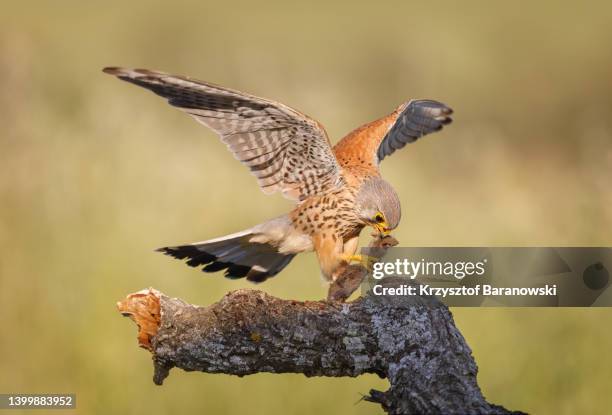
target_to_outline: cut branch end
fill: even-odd
[[[130,294],[122,301],[117,302],[117,307],[119,311],[123,316],[131,318],[138,325],[138,340],[139,346],[153,352],[151,342],[152,338],[157,334],[161,322],[160,303],[161,293],[153,288],[149,288],[135,293]]]

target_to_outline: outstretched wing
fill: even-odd
[[[445,125],[453,121],[450,117],[452,110],[442,103],[431,100],[411,100],[397,108],[394,112],[384,117],[364,125],[351,132],[334,147],[335,154],[341,166],[351,166],[358,165],[365,168],[378,175],[378,164],[387,156],[399,149],[425,135],[439,130]]]
[[[450,116],[453,112],[451,108],[437,101],[431,100],[413,100],[408,102],[382,140],[377,150],[377,158],[380,163],[385,157],[402,148],[407,144],[415,141],[422,136],[441,130],[443,126],[452,122]]]
[[[170,104],[193,116],[196,120],[215,131],[237,159],[249,167],[265,194],[280,191],[289,199],[302,200],[319,193],[324,189],[341,184],[340,168],[332,151],[326,132],[320,124],[301,113],[282,104],[226,88],[184,77],[170,75],[160,72],[141,69],[105,68],[104,72],[147,89],[167,99]]]

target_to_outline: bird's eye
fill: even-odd
[[[384,222],[384,217],[381,215],[383,214],[377,213],[374,218],[375,222],[380,223]]]

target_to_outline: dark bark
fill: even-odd
[[[388,379],[391,386],[387,392],[371,390],[366,400],[379,403],[389,414],[438,413],[487,413],[506,414],[510,412],[502,407],[488,403],[484,398],[477,383],[477,368],[468,345],[454,324],[452,316],[447,307],[433,298],[376,296],[369,294],[351,303],[323,301],[297,301],[278,299],[258,290],[240,290],[229,293],[218,302],[207,307],[193,306],[150,289],[130,296],[119,304],[120,311],[134,319],[141,329],[139,342],[153,354],[155,384],[161,384],[168,375],[171,368],[176,367],[189,371],[231,374],[241,376],[260,372],[283,373],[302,373],[307,376],[356,376],[366,373],[375,373]],[[407,283],[405,279],[387,278],[381,282],[387,286]]]

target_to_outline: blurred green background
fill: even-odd
[[[275,99],[300,109],[324,124],[334,142],[356,126],[382,116],[410,97],[439,99],[455,108],[455,124],[384,160],[383,173],[401,195],[404,217],[396,235],[405,246],[573,246],[612,246],[612,47],[612,6],[607,2],[378,2],[217,2],[199,1],[149,2],[3,1],[0,27],[0,392],[74,392],[80,414],[198,413],[376,414],[380,408],[357,400],[371,388],[385,389],[387,383],[372,376],[349,379],[306,378],[300,375],[256,375],[243,378],[174,371],[162,387],[153,386],[150,354],[136,346],[136,326],[116,313],[115,302],[131,292],[150,286],[193,303],[210,304],[229,290],[252,285],[202,273],[152,251],[159,246],[207,239],[243,229],[289,210],[290,203],[279,196],[264,196],[245,168],[239,165],[213,134],[150,93],[102,74],[101,67],[114,65],[142,67],[183,74]],[[479,381],[489,401],[536,414],[609,413],[612,361],[611,309],[454,309],[455,320],[470,344],[480,368]],[[296,258],[282,274],[258,287],[272,294],[293,299],[318,299],[326,295],[313,254]]]

